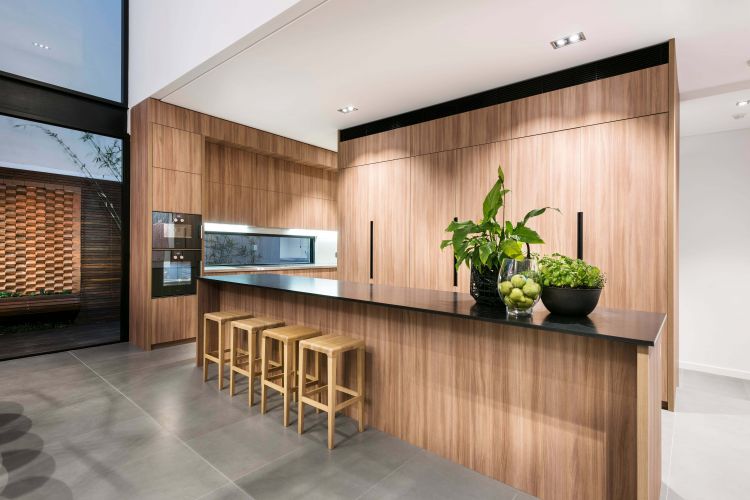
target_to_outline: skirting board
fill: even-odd
[[[750,371],[719,367],[711,365],[681,361],[680,362],[680,369],[690,370],[719,375],[742,379],[746,380],[750,380]]]

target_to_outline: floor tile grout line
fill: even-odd
[[[220,475],[230,482],[236,485],[234,481],[216,467],[181,438],[176,434],[165,427],[148,412],[101,375],[92,368],[77,356],[72,351],[68,351],[69,354],[98,377],[110,387],[138,409],[158,426],[162,430],[176,439],[184,446]],[[240,490],[249,498],[253,498],[243,490]],[[221,486],[226,485],[226,483]]]
[[[426,452],[420,448],[419,450],[397,467],[387,474],[382,478],[373,484],[358,496],[355,500],[359,500],[362,498],[381,483],[394,474],[403,467],[414,458],[421,453],[423,454]]]
[[[193,500],[200,500],[206,498],[210,495],[229,485],[233,486],[247,496],[252,499],[252,497],[235,483],[235,482],[230,480],[228,483],[225,483],[218,487],[198,497]]]

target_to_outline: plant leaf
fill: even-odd
[[[498,165],[498,178],[500,183],[503,184],[504,184],[504,173],[501,165]]]
[[[510,191],[503,188],[503,183],[499,180],[498,180],[487,195],[483,203],[483,213],[485,219],[495,219],[498,211],[503,206],[504,196]]]
[[[562,213],[558,208],[550,207],[543,207],[545,208],[536,209],[529,211],[525,216],[522,222],[523,226],[527,223],[529,219],[539,216],[545,213],[548,209],[557,211],[558,213]]]
[[[510,258],[514,258],[523,257],[523,253],[522,248],[519,242],[514,240],[504,240],[500,245],[500,252]]]
[[[480,260],[482,264],[486,265],[488,259],[492,253],[492,248],[490,244],[488,243],[483,243],[479,248],[479,254]]]
[[[544,242],[541,238],[539,234],[535,231],[519,223],[514,230],[514,235],[518,237],[518,241],[530,244],[543,244]]]

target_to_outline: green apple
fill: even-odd
[[[538,297],[541,290],[539,285],[535,283],[529,279],[523,287],[522,290],[525,296],[532,299],[536,299]]]
[[[510,294],[513,287],[512,283],[509,281],[504,281],[502,282],[501,282],[498,288],[499,288],[500,293],[504,296],[506,296]]]
[[[521,274],[517,274],[513,276],[512,275],[511,282],[514,288],[522,288],[526,282],[526,278],[522,275]]]

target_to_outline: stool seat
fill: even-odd
[[[234,320],[239,320],[252,317],[252,313],[237,311],[216,311],[204,313],[203,333],[203,382],[207,381],[208,374],[207,370],[209,361],[218,364],[218,386],[219,390],[223,390],[224,378],[224,365],[231,360],[226,358],[230,353],[231,349],[226,349],[225,342],[226,338],[230,335],[230,323]],[[214,343],[208,327],[210,322],[215,323],[217,327],[215,349],[212,344]]]
[[[341,335],[331,334],[299,341],[299,366],[298,431],[301,435],[304,431],[304,404],[328,413],[328,448],[332,449],[334,445],[335,414],[348,406],[357,405],[358,432],[364,431],[365,375],[365,344],[363,340]],[[319,356],[324,355],[327,359],[327,376],[326,385],[316,384],[317,388],[309,390],[305,375],[306,371],[306,351],[313,351],[316,364]],[[355,375],[356,389],[337,384],[338,364],[344,361],[344,353],[356,351],[356,370]],[[321,402],[320,397],[323,393],[327,394],[326,403]],[[337,401],[339,394],[343,394],[346,399],[341,402]]]
[[[274,328],[279,327],[284,325],[284,321],[279,319],[262,317],[253,317],[247,318],[232,321],[232,327],[247,331],[256,332],[261,329]]]
[[[204,313],[204,318],[212,321],[219,322],[224,322],[232,320],[237,320],[252,317],[252,314],[235,311],[220,311],[216,312]]]
[[[300,325],[289,325],[265,330],[263,335],[272,339],[284,342],[292,342],[312,338],[310,337],[320,336],[321,332],[319,329]]]
[[[359,348],[364,346],[364,340],[341,335],[330,334],[304,340],[299,344],[303,347],[329,356],[333,356]]]

